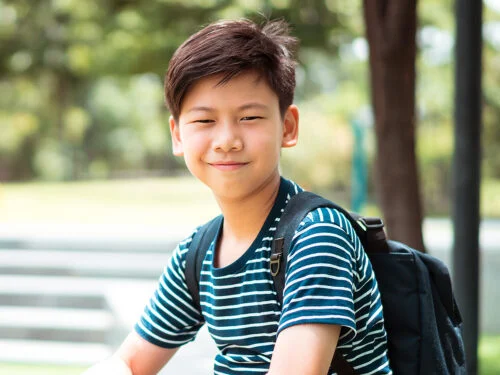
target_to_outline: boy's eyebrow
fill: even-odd
[[[189,113],[199,111],[210,112],[214,111],[214,109],[210,107],[202,106],[195,106],[197,107],[193,107],[188,110],[187,109],[187,113]]]
[[[237,109],[239,110],[243,110],[255,108],[262,109],[268,109],[268,106],[264,104],[256,102],[250,102],[252,103],[247,103],[242,105]],[[215,110],[214,108],[205,106],[195,106],[186,111],[188,112],[186,113],[197,112],[214,112]]]
[[[250,109],[254,108],[263,109],[267,109],[268,107],[267,105],[260,103],[256,102],[252,102],[243,105],[238,108],[240,110]]]

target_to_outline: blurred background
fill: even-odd
[[[282,172],[308,189],[319,192],[345,206],[370,214],[379,214],[374,177],[375,136],[371,106],[368,52],[361,1],[344,0],[148,0],[0,0],[0,374],[77,374],[88,365],[110,354],[139,315],[172,248],[196,226],[218,213],[208,189],[189,176],[182,160],[172,156],[162,82],[169,60],[178,45],[203,25],[218,19],[246,17],[256,20],[282,17],[289,21],[300,43],[296,101],[301,111],[300,141],[296,148],[283,150]],[[452,232],[450,221],[450,191],[453,144],[453,117],[455,18],[453,0],[422,0],[418,2],[416,109],[417,155],[425,219],[423,229],[427,250],[449,264]],[[481,201],[483,266],[481,288],[481,317],[480,366],[482,374],[500,374],[500,324],[496,318],[500,298],[494,299],[500,261],[500,0],[484,0],[483,31],[483,112]],[[195,367],[183,373],[209,373],[212,349],[202,332],[202,346],[186,350],[178,359]]]

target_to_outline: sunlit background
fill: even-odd
[[[247,17],[256,20],[283,17],[291,23],[294,35],[301,39],[296,100],[302,113],[299,146],[282,151],[282,172],[303,186],[365,213],[378,214],[373,178],[374,137],[369,94],[368,51],[360,1],[342,0],[152,0],[146,1],[100,0],[0,0],[0,374],[78,374],[84,367],[110,353],[138,315],[173,246],[194,227],[218,213],[208,189],[189,176],[182,160],[172,156],[162,82],[170,56],[186,37],[214,19]],[[419,17],[417,71],[417,148],[425,214],[424,235],[430,251],[449,262],[450,236],[450,189],[453,130],[454,1],[419,0]],[[496,286],[495,272],[500,266],[500,125],[500,0],[485,0],[483,34],[483,140],[481,212],[486,224],[483,235],[488,266],[483,268],[482,293]],[[481,373],[500,374],[500,326],[495,316],[498,306],[482,303]],[[352,163],[355,152],[362,159],[363,163]]]

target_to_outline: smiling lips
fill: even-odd
[[[223,161],[219,162],[209,163],[210,165],[219,170],[224,171],[233,171],[239,169],[248,164],[248,163],[243,162],[227,161],[221,162]]]

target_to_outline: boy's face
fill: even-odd
[[[170,119],[174,155],[184,156],[186,164],[191,173],[208,186],[218,198],[243,198],[260,191],[270,184],[279,181],[279,172],[278,167],[281,147],[291,147],[296,144],[298,132],[298,109],[294,106],[290,106],[282,118],[280,113],[278,98],[264,79],[260,79],[256,73],[246,72],[235,77],[225,84],[219,85],[221,76],[212,76],[199,80],[185,95],[181,108],[178,123]]]

